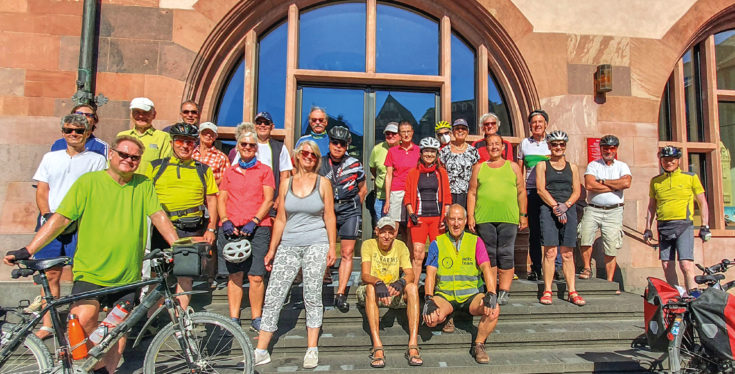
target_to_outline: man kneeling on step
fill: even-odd
[[[364,242],[361,249],[362,259],[361,274],[362,284],[357,290],[358,305],[364,305],[368,321],[373,345],[371,352],[371,367],[380,368],[385,367],[385,357],[381,340],[379,334],[379,325],[380,319],[379,306],[395,309],[406,308],[409,327],[409,342],[405,356],[410,366],[419,366],[423,364],[418,345],[419,302],[418,297],[418,287],[413,281],[414,276],[408,248],[402,241],[395,239],[397,234],[397,225],[392,217],[384,217],[379,220],[375,229],[377,239],[371,239]],[[405,277],[399,277],[402,269]]]
[[[473,234],[464,231],[467,220],[466,210],[460,205],[454,203],[449,209],[446,219],[447,232],[439,236],[430,245],[426,259],[425,302],[423,310],[423,319],[427,326],[434,327],[441,323],[457,309],[474,316],[481,316],[476,337],[469,352],[479,364],[486,364],[490,361],[485,349],[485,341],[497,324],[500,308],[497,302],[497,295],[493,292],[481,293],[480,290],[483,285],[483,277],[488,290],[496,290],[496,280],[491,274],[491,267],[483,241]]]

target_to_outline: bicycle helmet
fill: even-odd
[[[682,154],[680,149],[673,146],[665,146],[660,152],[660,156],[658,157],[670,157],[679,158],[683,155]]]
[[[619,146],[619,140],[616,136],[612,135],[606,135],[601,138],[599,145],[602,146],[615,146],[615,147]]]
[[[429,149],[434,149],[438,151],[439,150],[441,145],[440,144],[439,140],[433,137],[426,137],[422,139],[421,140],[419,144],[420,150]]]
[[[451,129],[451,126],[449,122],[447,121],[440,121],[436,123],[435,128],[435,132],[437,132],[442,129]]]
[[[329,130],[328,135],[331,140],[340,140],[350,144],[352,139],[349,129],[343,126],[336,126]]]
[[[171,126],[170,130],[170,134],[172,138],[177,137],[181,137],[198,138],[198,129],[192,125],[183,122],[181,123],[177,123]]]
[[[568,142],[569,139],[567,133],[563,131],[559,130],[555,130],[548,134],[546,138],[546,142],[559,141]]]
[[[250,241],[247,239],[242,239],[237,241],[233,241],[226,244],[223,249],[223,257],[228,261],[232,263],[238,263],[242,262],[246,260],[250,257],[252,249]]]

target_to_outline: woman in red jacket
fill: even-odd
[[[414,272],[414,283],[418,284],[425,255],[427,236],[432,242],[444,229],[443,218],[452,202],[452,199],[447,172],[437,161],[440,144],[438,140],[432,137],[428,137],[420,140],[421,155],[417,167],[409,172],[406,182],[406,188],[403,202],[405,206],[409,219],[408,225],[413,246],[412,253],[412,265]]]

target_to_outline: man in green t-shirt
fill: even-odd
[[[375,228],[377,220],[384,216],[383,211],[383,207],[386,199],[384,186],[387,167],[384,164],[389,148],[398,145],[400,138],[398,135],[398,122],[389,122],[386,126],[383,132],[385,136],[385,141],[375,145],[372,150],[369,161],[370,172],[374,179],[374,188],[366,200],[366,204],[371,208],[370,211],[372,218],[372,223]],[[369,204],[374,200],[372,206]]]
[[[418,298],[418,289],[413,280],[412,264],[407,246],[401,240],[395,240],[397,233],[396,221],[389,217],[384,217],[379,220],[375,229],[376,239],[371,239],[364,242],[361,249],[362,259],[361,275],[362,283],[356,292],[358,299],[358,304],[365,306],[373,347],[371,351],[371,366],[377,368],[385,367],[385,359],[382,343],[379,334],[379,306],[385,306],[391,308],[407,308],[407,313],[410,335],[406,355],[409,365],[414,366],[422,365],[418,344],[419,303]],[[402,269],[405,277],[399,276]]]
[[[7,253],[3,261],[10,266],[18,259],[27,259],[61,233],[69,223],[76,220],[78,224],[78,244],[74,259],[72,295],[100,288],[130,284],[140,280],[143,253],[147,235],[147,216],[169,244],[177,240],[178,236],[166,213],[162,209],[150,180],[144,176],[135,173],[140,164],[144,145],[137,139],[130,136],[119,136],[114,140],[108,155],[109,169],[84,174],[74,183],[55,212],[26,247]],[[77,315],[87,334],[91,334],[97,326],[100,305],[112,306],[119,301],[133,303],[136,291],[118,293],[79,301],[73,304],[70,313]],[[95,368],[114,372],[124,349],[126,340],[122,338],[106,355]]]

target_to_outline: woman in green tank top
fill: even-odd
[[[476,164],[473,168],[468,194],[468,225],[471,231],[479,235],[485,244],[491,264],[492,279],[499,278],[498,291],[498,303],[504,306],[508,301],[510,288],[514,274],[514,250],[517,231],[528,227],[527,208],[527,199],[523,172],[517,164],[506,160],[502,157],[504,147],[502,137],[496,133],[487,137],[488,161]],[[488,290],[494,290],[496,285],[488,285]]]

